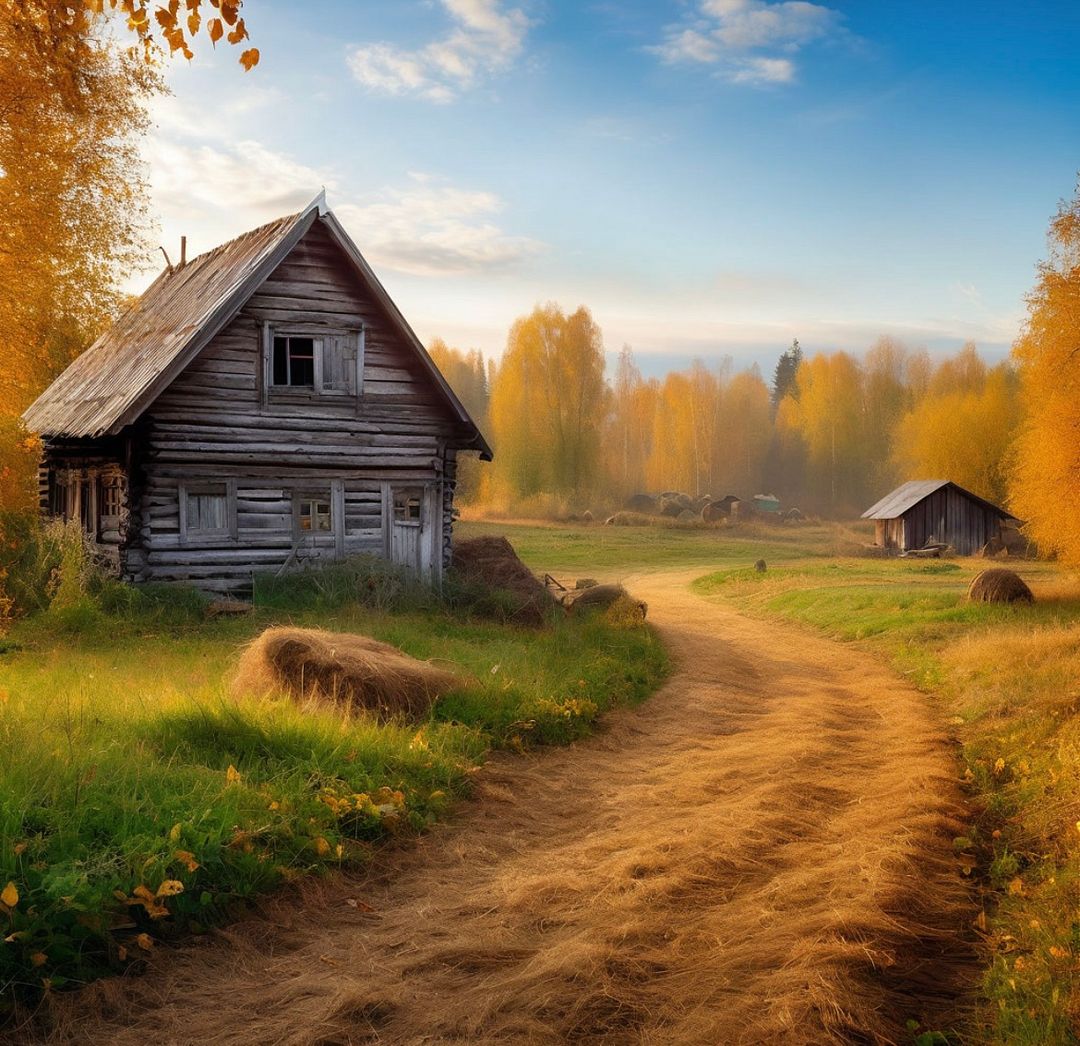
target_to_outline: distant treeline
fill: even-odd
[[[938,362],[885,336],[859,357],[841,351],[805,356],[797,342],[781,354],[769,382],[756,366],[736,372],[728,359],[710,366],[700,360],[661,379],[643,377],[628,346],[620,352],[613,374],[606,374],[601,333],[584,306],[569,316],[550,303],[513,324],[504,356],[499,363],[434,342],[431,353],[494,444],[495,463],[481,467],[471,460],[462,471],[463,499],[502,507],[558,505],[578,509],[618,505],[632,493],[677,490],[696,495],[775,493],[785,504],[836,517],[861,511],[903,479],[948,478],[997,503],[1006,500],[1009,453],[1021,417],[1018,378],[1011,362],[988,365],[972,344]]]

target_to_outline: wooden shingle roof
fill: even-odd
[[[321,221],[412,349],[456,416],[472,434],[472,445],[489,461],[492,453],[482,434],[346,232],[331,212],[327,211],[322,193],[302,212],[277,219],[197,257],[183,266],[165,270],[102,336],[70,364],[22,415],[27,428],[46,437],[91,438],[117,433],[134,422],[225,325],[280,264],[317,220]]]

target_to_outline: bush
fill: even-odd
[[[0,622],[53,608],[74,607],[102,588],[108,579],[108,572],[77,522],[53,521],[43,524],[31,513],[0,512]]]

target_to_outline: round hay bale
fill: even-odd
[[[699,520],[700,516],[691,509],[683,509],[676,517],[679,522],[684,523],[693,523]]]
[[[638,493],[629,497],[624,504],[624,508],[629,511],[647,514],[654,514],[657,510],[657,499],[651,495],[644,493]]]
[[[972,580],[968,593],[969,599],[973,601],[995,603],[1034,602],[1033,593],[1026,583],[1013,571],[1002,568],[991,568],[982,571]]]
[[[365,711],[384,719],[397,717],[424,718],[438,697],[462,684],[460,679],[452,672],[411,657],[394,647],[362,635],[277,626],[266,630],[249,645],[241,656],[232,685],[233,694],[264,697],[282,691],[296,701],[328,703],[350,712]]]
[[[712,500],[711,496],[706,494],[695,499],[692,506],[692,511],[696,514],[700,515],[705,508],[710,504]]]
[[[585,523],[590,524],[594,521],[594,515],[589,509],[583,512],[581,517],[581,521]]]
[[[755,562],[754,567],[755,571],[762,573],[766,572],[767,568],[766,560],[760,559]]]
[[[703,522],[712,524],[721,522],[727,519],[729,515],[729,511],[728,507],[710,501],[701,509],[700,516]]]

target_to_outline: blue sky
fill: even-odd
[[[544,300],[591,307],[612,352],[628,342],[652,372],[725,355],[770,366],[794,336],[809,350],[862,350],[883,333],[943,353],[970,339],[992,354],[1004,353],[1018,330],[1051,213],[1074,188],[1080,161],[1080,7],[1070,2],[768,2],[764,0],[368,0],[248,1],[244,12],[262,63],[244,75],[232,49],[201,47],[193,64],[170,63],[171,96],[153,107],[156,127],[146,147],[161,241],[173,252],[185,232],[195,253],[307,202],[320,186],[422,338],[500,353],[511,321]]]

